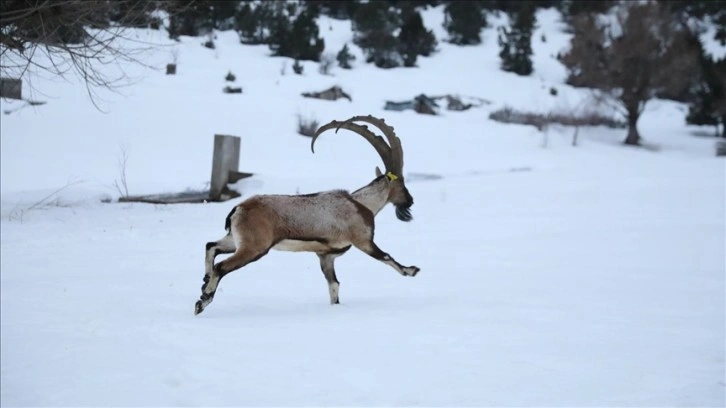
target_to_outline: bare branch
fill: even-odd
[[[32,210],[40,207],[47,203],[50,199],[54,197],[64,190],[75,185],[83,183],[83,181],[69,181],[67,184],[55,190],[40,200],[36,202],[24,210],[27,211]]]
[[[43,72],[65,79],[70,74],[74,74],[84,82],[88,94],[96,108],[101,110],[98,104],[98,89],[114,91],[133,82],[121,68],[121,62],[152,68],[140,57],[156,45],[129,37],[127,27],[137,27],[149,22],[152,8],[166,3],[123,0],[117,1],[99,0],[7,0],[0,3],[0,72],[3,76],[19,78]],[[100,67],[114,65],[122,73],[116,74]]]
[[[120,147],[121,155],[118,161],[118,166],[120,175],[120,179],[115,179],[113,185],[121,197],[128,197],[129,193],[126,173],[128,158],[128,154],[126,149],[123,145]]]

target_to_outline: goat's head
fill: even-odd
[[[376,176],[381,178],[386,183],[388,190],[388,196],[387,200],[396,206],[396,216],[403,221],[408,221],[412,219],[410,208],[415,202],[405,185],[402,169],[403,165],[403,153],[400,140],[396,135],[393,128],[386,124],[384,120],[368,115],[366,116],[355,116],[345,121],[333,121],[320,127],[313,136],[310,149],[314,152],[314,144],[320,134],[330,129],[335,129],[336,133],[341,128],[350,130],[364,137],[375,149],[383,161],[385,168],[385,174],[376,166]],[[353,122],[357,121],[372,124],[382,131],[388,141],[388,143],[380,136],[376,135],[368,129],[366,125],[360,125]]]

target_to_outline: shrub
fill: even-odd
[[[582,114],[566,113],[550,113],[546,114],[530,112],[517,111],[510,107],[505,107],[490,114],[489,118],[498,122],[531,125],[536,127],[540,130],[551,124],[558,124],[568,126],[605,126],[611,128],[626,128],[627,126],[625,122],[595,112],[591,112]]]
[[[314,118],[306,118],[299,114],[297,116],[297,130],[298,134],[305,136],[312,137],[315,133],[319,127],[319,122]]]
[[[354,55],[350,53],[347,43],[342,48],[337,55],[337,60],[340,67],[346,69],[351,69],[352,67],[350,63],[356,59]]]
[[[295,74],[302,75],[304,68],[304,66],[300,64],[299,60],[296,59],[292,67]]]

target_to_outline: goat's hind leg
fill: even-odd
[[[420,268],[413,266],[403,266],[387,253],[383,251],[371,240],[354,244],[359,249],[374,258],[392,267],[403,276],[415,276],[420,270]]]
[[[203,311],[205,307],[211,303],[213,299],[220,281],[225,276],[229,273],[242,267],[251,262],[253,262],[265,255],[270,247],[260,250],[249,248],[238,248],[234,254],[228,258],[218,263],[212,267],[212,271],[210,275],[205,275],[205,283],[202,288],[202,293],[199,300],[195,303],[195,316]]]
[[[217,255],[222,254],[226,254],[235,252],[236,248],[232,235],[229,232],[226,236],[214,242],[209,242],[206,244],[205,257],[205,283],[208,279],[207,277],[211,275],[213,270],[214,261]]]
[[[214,273],[214,261],[217,255],[231,253],[235,252],[236,248],[232,235],[229,233],[224,237],[214,242],[207,242],[205,249],[205,272],[201,289],[202,293],[200,300],[195,308],[195,314],[199,314],[207,304],[211,302],[211,297],[204,294],[207,293],[207,288]]]

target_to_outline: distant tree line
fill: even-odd
[[[639,144],[637,121],[646,103],[653,98],[675,99],[689,104],[688,123],[722,126],[726,121],[726,61],[708,54],[699,38],[707,27],[713,27],[713,40],[726,44],[726,0],[652,0],[641,2],[609,0],[469,0],[465,1],[407,0],[346,1],[328,0],[266,1],[174,0],[5,0],[0,3],[0,53],[17,52],[30,62],[37,46],[70,56],[84,70],[83,58],[98,58],[97,49],[80,53],[96,40],[96,48],[107,49],[111,43],[95,34],[88,28],[139,27],[161,28],[158,10],[167,12],[166,29],[171,37],[204,35],[214,30],[236,30],[242,43],[268,45],[272,55],[319,62],[325,45],[316,20],[320,15],[351,21],[354,34],[353,41],[363,52],[365,61],[381,68],[415,67],[419,58],[434,55],[440,40],[465,47],[482,43],[481,32],[488,24],[488,17],[495,14],[506,15],[507,26],[497,28],[501,69],[519,75],[531,75],[536,69],[531,59],[533,34],[537,27],[537,10],[554,7],[561,12],[566,29],[573,34],[570,49],[559,58],[569,71],[568,84],[598,89],[621,110],[630,125],[626,143]],[[429,7],[443,5],[446,38],[437,39],[420,14]],[[335,56],[340,67],[350,69],[355,58],[347,43]],[[85,75],[104,85],[104,78]]]

